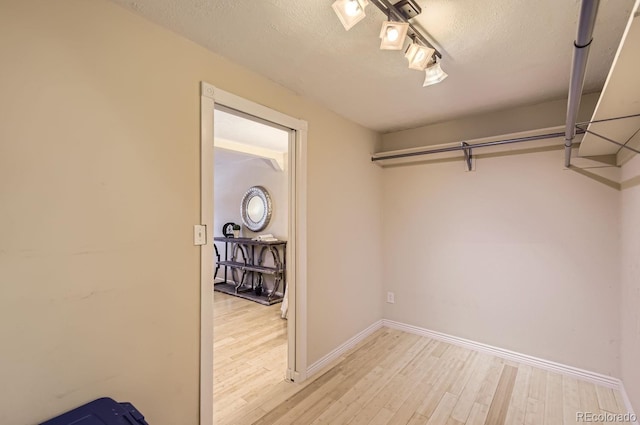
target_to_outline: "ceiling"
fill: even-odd
[[[371,4],[366,9],[367,17],[349,31],[345,31],[331,8],[332,1],[250,0],[111,0],[177,33],[302,95],[315,100],[343,116],[376,131],[389,132],[510,107],[561,98],[567,96],[573,41],[575,37],[580,0],[417,0],[424,12],[412,21],[424,29],[443,54],[442,67],[450,76],[443,83],[423,88],[424,72],[409,70],[401,51],[379,51],[379,30],[385,16]],[[634,0],[601,0],[585,83],[585,92],[599,91],[603,85],[632,7]]]

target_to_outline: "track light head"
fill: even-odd
[[[425,79],[423,85],[423,87],[439,83],[448,77],[448,74],[443,71],[438,60],[433,65],[425,69]]]
[[[405,56],[408,60],[409,64],[409,68],[421,71],[425,70],[429,64],[436,50],[419,44],[415,41],[411,44],[410,44],[405,53]]]
[[[405,22],[383,21],[380,35],[381,41],[380,49],[385,50],[400,50],[403,48],[405,39],[409,28],[409,24]]]
[[[331,5],[340,20],[342,24],[347,31],[360,21],[365,18],[365,7],[369,4],[368,0],[337,0]]]

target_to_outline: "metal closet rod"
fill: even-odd
[[[564,132],[557,132],[540,135],[506,139],[495,141],[470,144],[464,141],[465,145],[456,146],[406,153],[395,154],[378,157],[372,157],[371,161],[376,161],[394,159],[432,154],[451,152],[484,147],[488,147],[509,144],[532,141],[566,136]],[[624,148],[640,153],[639,151],[583,128],[579,126],[631,118],[640,117],[640,114],[634,114],[623,116],[576,123],[576,135],[586,133],[590,133],[605,140]]]
[[[418,29],[413,26],[403,14],[399,12],[395,6],[391,4],[388,0],[370,0],[379,10],[388,15],[393,15],[393,18],[400,22],[409,23],[409,30],[423,43],[428,47],[434,49],[435,53],[434,53],[438,58],[442,59],[442,54],[438,50]]]
[[[470,149],[489,147],[526,142],[554,138],[562,137],[566,134],[563,132],[557,132],[538,135],[515,138],[472,144],[468,144],[428,150],[413,152],[394,154],[378,157],[372,157],[371,161],[376,161],[394,159],[417,156],[458,151],[464,151]],[[577,130],[577,134],[583,134],[585,131],[581,129]]]

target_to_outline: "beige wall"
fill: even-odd
[[[383,290],[395,292],[395,304],[385,304],[384,317],[390,319],[597,372],[618,376],[619,330],[619,191],[574,172],[563,169],[563,150],[478,159],[475,172],[465,172],[462,160],[396,167],[384,169],[383,184],[385,266]]]
[[[638,183],[640,179],[640,157],[636,156],[623,167],[623,187],[621,199],[621,297],[620,301],[621,327],[621,376],[627,392],[636,412],[640,412],[640,367],[638,361],[640,357],[640,219],[640,187]]]
[[[499,135],[559,126],[564,126],[567,106],[566,98],[527,106],[517,107],[490,113],[486,113],[407,130],[382,135],[383,150],[393,150],[456,142]],[[578,121],[589,121],[599,97],[599,92],[582,96]]]
[[[199,249],[193,246],[192,226],[199,221],[199,83],[202,79],[222,89],[308,121],[309,359],[310,364],[381,316],[380,291],[380,170],[367,160],[380,137],[248,71],[117,6],[101,0],[28,0],[19,2],[2,0],[0,4],[0,118],[0,319],[0,424],[25,425],[36,423],[96,397],[107,395],[134,402],[154,425],[198,423],[199,351]]]
[[[382,317],[381,291],[382,287],[382,170],[370,162],[373,134],[355,126],[339,123],[327,116],[309,124],[309,133],[321,131],[325,137],[309,145],[308,154],[310,163],[308,189],[308,263],[309,285],[308,291],[309,317],[308,366]]]

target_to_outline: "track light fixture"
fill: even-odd
[[[429,67],[425,69],[425,81],[424,79],[423,87],[439,83],[448,77],[448,74],[443,71],[440,65],[440,62],[436,60],[434,64]]]
[[[380,34],[381,42],[380,49],[385,50],[402,50],[407,36],[411,37],[413,41],[405,52],[405,56],[409,62],[409,68],[417,70],[424,70],[427,75],[423,87],[440,82],[447,77],[437,60],[442,58],[441,54],[429,41],[409,20],[420,14],[421,9],[415,0],[401,0],[393,4],[388,0],[337,0],[331,5],[346,30],[350,29],[365,17],[364,9],[371,2],[388,17],[387,21],[383,22]]]
[[[405,56],[408,60],[409,64],[409,68],[421,71],[425,70],[428,66],[431,61],[434,54],[435,50],[429,47],[423,46],[415,40],[409,46],[405,52]]]
[[[365,16],[364,8],[369,4],[368,0],[337,0],[331,5],[344,27],[347,31],[363,19]]]

